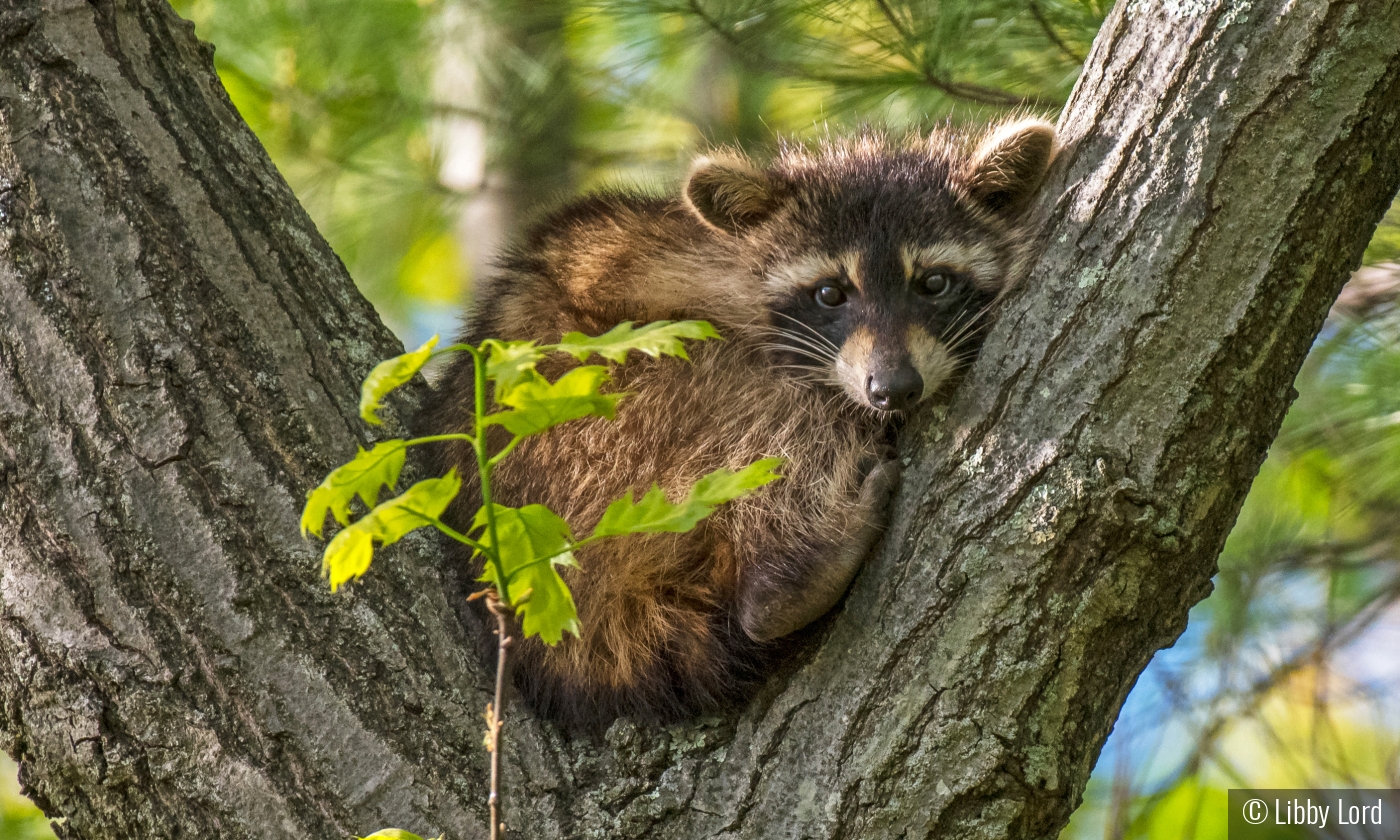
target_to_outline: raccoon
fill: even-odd
[[[977,349],[990,306],[1027,270],[1034,233],[1029,207],[1055,151],[1054,130],[1044,121],[1018,118],[973,136],[949,128],[897,140],[873,131],[812,146],[786,144],[766,166],[730,150],[697,159],[676,199],[611,191],[583,198],[546,217],[501,261],[499,273],[478,287],[464,340],[475,344],[488,337],[557,341],[566,331],[600,334],[622,321],[706,319],[726,338],[690,346],[691,360],[635,358],[613,368],[613,387],[628,394],[614,421],[580,420],[527,440],[494,473],[494,498],[503,505],[547,504],[582,534],[592,529],[612,500],[657,484],[675,499],[702,475],[720,467],[739,468],[761,457],[781,456],[783,479],[718,511],[690,533],[643,535],[604,541],[579,552],[580,569],[563,571],[577,604],[582,632],[551,649],[533,638],[514,647],[516,686],[538,714],[572,726],[595,727],[621,715],[661,723],[740,700],[780,640],[811,624],[837,603],[881,534],[899,472],[890,447],[899,418],[941,388]],[[420,424],[425,433],[464,431],[472,416],[473,362],[463,354],[444,372]],[[438,466],[475,474],[470,447],[453,443],[436,450]],[[481,498],[465,488],[449,518],[466,527]],[[539,370],[552,380],[575,364],[568,357],[547,359]]]

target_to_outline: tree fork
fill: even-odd
[[[944,411],[914,423],[902,437],[909,465],[889,535],[836,614],[804,637],[803,650],[741,713],[660,731],[619,723],[603,739],[569,739],[515,707],[503,759],[503,817],[513,837],[701,838],[1053,838],[1071,813],[1124,696],[1153,653],[1182,631],[1188,608],[1208,591],[1215,557],[1290,399],[1290,384],[1328,307],[1400,181],[1400,4],[1389,2],[1124,0],[1106,21],[1060,126],[1066,146],[1046,192],[1046,253],[1031,278],[1006,305],[980,359]],[[494,685],[460,614],[461,571],[443,567],[432,539],[408,540],[347,593],[329,594],[296,524],[304,492],[366,440],[354,406],[359,377],[397,349],[228,101],[192,31],[160,0],[0,3],[0,681],[0,728],[30,792],[71,838],[209,836],[268,838],[362,834],[389,825],[460,840],[486,837],[487,762],[480,716]]]

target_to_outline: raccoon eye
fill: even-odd
[[[817,303],[823,307],[832,308],[838,307],[845,303],[847,299],[847,295],[840,287],[833,285],[824,285],[815,290],[814,297]]]
[[[932,269],[923,273],[916,282],[916,289],[923,294],[932,297],[938,297],[948,292],[957,278],[954,273],[946,269]]]

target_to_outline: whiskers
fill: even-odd
[[[834,376],[834,368],[840,353],[840,347],[819,332],[797,319],[782,313],[772,313],[790,321],[805,332],[771,324],[754,324],[754,334],[764,340],[757,345],[761,350],[796,358],[796,363],[774,365],[774,369],[790,371],[801,378],[839,386]]]
[[[959,370],[965,367],[976,358],[980,345],[964,347],[968,342],[979,337],[987,326],[982,320],[993,308],[994,303],[989,303],[970,315],[961,315],[940,332],[938,339],[943,345],[954,370]]]
[[[877,409],[864,394],[851,392],[850,371],[841,360],[854,362],[839,343],[798,318],[779,312],[770,312],[766,321],[755,320],[745,325],[744,330],[748,337],[747,346],[764,357],[766,366],[781,378],[791,382],[821,386],[820,410],[830,412],[852,412],[884,422],[897,421],[909,415],[913,407],[899,410]],[[938,331],[931,343],[926,332],[921,338],[912,331],[907,339],[917,345],[906,348],[926,369],[919,369],[927,378],[924,398],[944,389],[945,383],[956,382],[978,356],[983,335],[989,326],[993,304],[964,311]],[[818,403],[808,403],[815,409]]]
[[[826,385],[839,388],[841,383],[836,378],[830,365],[814,358],[812,364],[780,364],[772,365],[771,369],[784,372],[795,379],[817,384]],[[759,346],[765,349],[784,352],[792,352],[792,348],[781,344],[765,344]]]
[[[763,329],[774,335],[786,338],[796,343],[812,348],[834,360],[840,354],[840,347],[816,329],[797,318],[780,312],[772,312],[776,316],[786,319],[804,332],[798,332],[789,328],[780,327],[775,325],[764,325]]]

